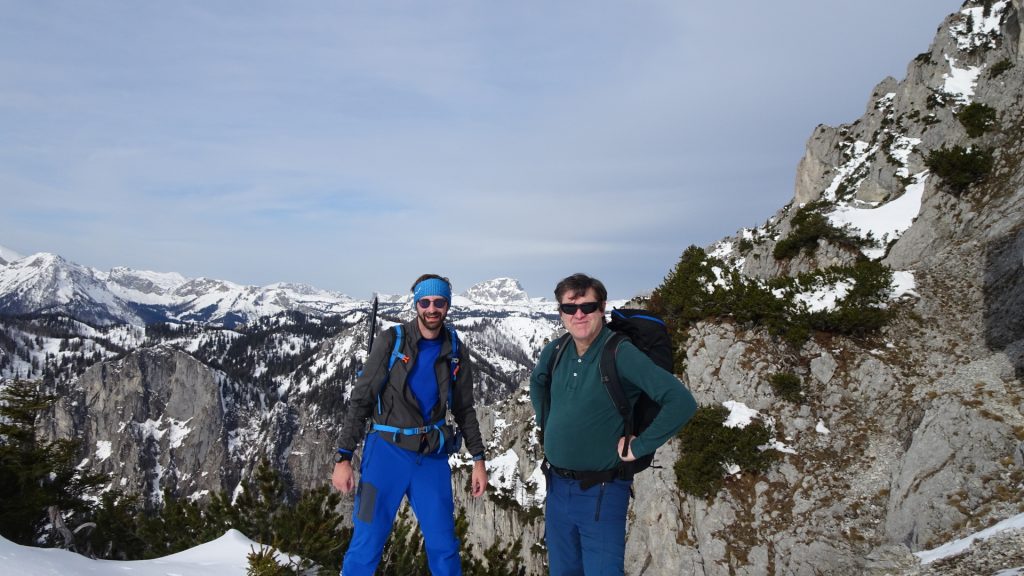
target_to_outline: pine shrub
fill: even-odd
[[[281,565],[277,559],[278,554],[271,547],[265,546],[261,546],[259,550],[253,549],[247,556],[248,564],[246,574],[248,576],[290,576],[294,573],[286,567]]]
[[[976,138],[995,127],[997,117],[995,109],[987,105],[980,103],[974,102],[963,107],[956,115],[970,137]]]
[[[712,290],[707,289],[717,280],[713,269],[717,264],[724,268],[725,264],[707,256],[702,248],[692,245],[684,251],[675,267],[666,277],[661,285],[652,294],[650,308],[665,318],[671,332],[681,329],[716,313],[716,302]]]
[[[780,278],[765,282],[745,277],[718,259],[707,256],[702,249],[692,246],[685,251],[676,267],[653,293],[649,303],[650,309],[665,318],[673,336],[681,334],[696,322],[712,318],[731,318],[739,324],[747,327],[760,326],[796,346],[802,345],[814,330],[846,335],[862,336],[878,330],[890,319],[890,312],[884,307],[891,291],[892,273],[889,268],[875,261],[862,259],[852,266],[834,267],[803,274],[795,278]],[[812,312],[805,311],[795,304],[793,295],[823,284],[846,281],[853,286],[834,309]],[[676,365],[677,374],[683,370],[683,366]],[[684,361],[683,355],[677,355],[677,360]]]
[[[837,334],[860,337],[878,331],[890,320],[891,314],[885,305],[892,290],[892,270],[887,266],[877,261],[862,259],[851,266],[835,267],[802,275],[797,280],[797,285],[813,285],[821,280],[832,281],[847,280],[853,285],[844,298],[838,302],[834,309],[806,313],[802,319],[810,329]]]
[[[975,148],[969,149],[958,145],[951,148],[943,147],[928,154],[925,160],[926,166],[942,180],[954,195],[959,196],[966,192],[970,186],[984,179],[991,171],[994,165],[994,159],[991,151],[984,149]]]
[[[797,375],[790,372],[781,372],[773,374],[769,377],[769,382],[776,395],[785,400],[794,403],[801,403],[803,394],[801,378]]]
[[[1004,58],[992,66],[989,72],[989,76],[994,79],[1015,66],[1012,61]]]
[[[802,251],[807,254],[813,254],[816,250],[820,239],[847,247],[858,248],[867,244],[867,240],[853,236],[845,230],[834,226],[823,212],[831,205],[822,201],[810,202],[798,209],[791,222],[792,229],[787,237],[778,241],[773,250],[773,256],[779,261],[797,256]]]
[[[677,486],[687,494],[706,499],[712,498],[724,484],[727,465],[736,465],[742,472],[761,473],[768,469],[775,457],[771,451],[761,449],[771,440],[770,430],[761,422],[755,421],[743,428],[730,428],[723,425],[730,412],[723,406],[700,406],[693,419],[684,426],[679,435],[682,444],[680,456],[675,465]]]
[[[97,526],[88,533],[85,552],[98,558],[116,560],[129,560],[142,558],[148,546],[139,533],[138,526],[138,518],[141,512],[138,496],[127,494],[119,490],[111,490],[100,495],[99,503],[90,518]]]
[[[775,335],[784,335],[789,331],[791,323],[791,302],[779,297],[773,292],[772,285],[762,283],[754,279],[745,278],[737,271],[731,271],[729,284],[731,288],[718,294],[716,300],[716,311],[719,315],[730,316],[742,325],[749,326],[762,325]]]
[[[392,531],[382,553],[382,558],[378,566],[377,573],[381,576],[403,576],[411,574],[427,574],[427,564],[422,535],[414,518],[410,516],[409,507],[401,507],[392,526]]]

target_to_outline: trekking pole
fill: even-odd
[[[378,308],[378,297],[375,292],[372,304],[369,319],[369,324],[366,352],[369,354],[374,340],[376,328],[376,320]]]
[[[371,307],[370,314],[368,319],[369,323],[368,330],[367,344],[366,348],[367,352],[367,361],[369,360],[369,356],[375,336],[376,328],[376,319],[378,308],[378,297],[375,292]],[[368,419],[364,428],[364,437],[371,425],[371,423]],[[362,375],[365,368],[365,364],[357,373],[357,377]]]

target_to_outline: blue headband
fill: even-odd
[[[428,278],[418,283],[414,288],[414,301],[418,301],[422,298],[429,296],[441,296],[451,304],[451,288],[448,282],[435,278]]]

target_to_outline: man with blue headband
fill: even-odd
[[[412,288],[416,318],[386,331],[385,336],[375,340],[363,371],[353,389],[332,476],[334,488],[350,494],[356,486],[351,459],[370,418],[371,426],[363,448],[353,516],[354,532],[342,566],[344,576],[372,575],[376,569],[400,503],[407,496],[422,531],[430,572],[434,575],[461,575],[459,544],[455,531],[451,471],[448,458],[459,450],[463,434],[466,446],[474,461],[471,482],[471,494],[479,498],[486,489],[485,450],[474,406],[473,391],[473,371],[468,352],[463,349],[454,328],[444,325],[452,298],[450,281],[442,276],[427,274],[417,279]],[[447,414],[451,413],[455,426],[448,423]]]

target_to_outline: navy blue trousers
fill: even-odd
[[[548,476],[548,489],[545,510],[545,537],[549,558],[549,571],[551,576],[589,576],[622,575],[624,571],[626,520],[632,480],[617,480],[593,486],[584,491],[580,488],[579,481],[563,478],[551,471]]]
[[[399,506],[406,495],[421,528],[430,571],[433,576],[461,575],[459,543],[455,533],[454,510],[450,467],[446,455],[421,455],[395,446],[380,438],[378,433],[370,433],[366,440],[354,510],[354,533],[348,549],[343,559],[342,572],[343,576],[371,576],[380,562],[383,549],[391,530]]]

